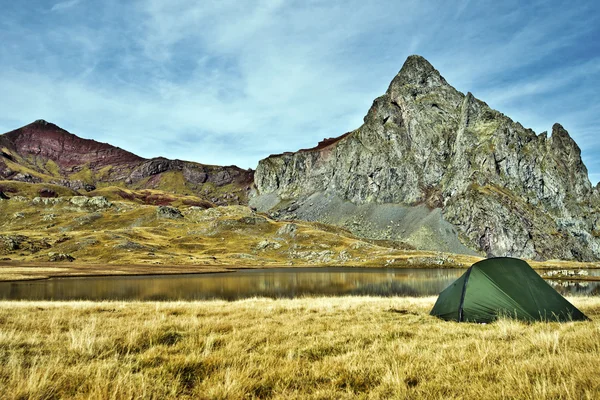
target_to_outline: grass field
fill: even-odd
[[[527,324],[506,319],[486,325],[445,322],[427,315],[436,298],[389,298],[348,297],[344,298],[308,298],[289,300],[252,299],[234,302],[217,301],[184,303],[84,302],[0,302],[0,397],[8,399],[90,398],[97,399],[174,398],[241,399],[246,398],[313,399],[376,398],[462,398],[466,399],[503,398],[535,399],[539,398],[590,399],[600,397],[600,322],[600,299],[576,297],[569,299],[591,318],[592,322]]]

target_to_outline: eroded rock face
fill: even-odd
[[[28,173],[18,173],[12,176],[12,180],[29,183],[37,183],[41,182],[41,179],[32,175]]]
[[[210,166],[178,160],[171,160],[160,157],[146,161],[135,168],[127,179],[127,183],[134,183],[146,178],[170,171],[181,171],[185,181],[196,185],[200,185],[208,182],[212,183],[216,186],[222,186],[233,183],[244,184],[249,184],[252,180],[252,171],[245,171],[233,166],[223,167]]]
[[[176,170],[181,170],[183,166],[182,162],[178,160],[171,160],[163,158],[157,158],[148,160],[136,167],[127,180],[129,184],[131,182],[136,182],[144,178],[159,174],[164,172]]]
[[[86,192],[90,192],[96,189],[95,185],[84,182],[81,180],[70,180],[63,179],[57,180],[50,181],[50,183],[58,185],[67,187],[75,191],[79,191],[82,190]]]
[[[385,93],[374,101],[360,128],[339,138],[322,142],[317,148],[273,156],[260,161],[255,176],[256,198],[251,200],[263,210],[276,209],[293,201],[302,208],[313,193],[328,193],[355,204],[398,204],[411,207],[423,205],[441,209],[443,218],[457,228],[457,237],[469,248],[490,256],[506,256],[591,260],[600,258],[599,240],[593,233],[594,218],[599,208],[598,189],[593,189],[582,161],[580,149],[562,126],[556,123],[549,138],[545,132],[539,135],[489,107],[469,93],[465,95],[450,86],[435,68],[421,56],[410,56]],[[398,234],[395,239],[407,239]]]

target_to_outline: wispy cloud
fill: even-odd
[[[46,3],[40,0],[27,9],[9,6],[0,18],[0,27],[7,39],[0,42],[0,87],[10,95],[0,97],[0,129],[5,131],[43,117],[79,134],[119,145],[144,156],[162,155],[210,163],[255,167],[259,159],[273,153],[308,147],[320,140],[357,128],[374,98],[383,93],[409,53],[424,54],[458,90],[469,91],[535,130],[547,129],[560,120],[580,144],[593,179],[600,171],[593,157],[600,149],[600,141],[595,133],[600,75],[597,56],[600,50],[600,8],[589,4],[577,7],[562,1],[532,3],[483,1],[458,3],[409,1],[398,4],[385,1],[290,1],[276,0],[234,1],[154,0],[87,2],[65,1],[54,4],[55,17],[48,21]]]
[[[65,1],[59,2],[53,5],[51,9],[52,12],[65,10],[75,6],[81,2],[81,0],[67,0],[69,1]]]

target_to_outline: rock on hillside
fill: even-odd
[[[253,171],[231,166],[223,167],[163,158],[146,159],[111,145],[78,137],[51,123],[39,120],[28,125],[0,136],[0,180],[9,180],[30,183],[47,183],[66,187],[82,193],[93,191],[99,186],[124,186],[134,189],[156,189],[181,194],[195,195],[215,204],[243,204],[247,202],[247,195],[253,180]]]
[[[383,96],[375,99],[361,127],[336,139],[328,139],[312,149],[272,156],[260,161],[255,176],[256,189],[251,204],[264,211],[268,210],[282,218],[295,218],[324,221],[344,226],[362,236],[403,240],[424,249],[467,252],[474,251],[491,256],[507,256],[591,260],[600,258],[600,202],[590,182],[577,145],[561,125],[555,124],[549,137],[546,132],[538,135],[477,99],[471,93],[463,94],[452,87],[428,61],[419,56],[410,56]],[[356,212],[356,222],[331,212],[347,206]]]

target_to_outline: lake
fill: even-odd
[[[234,300],[253,297],[290,298],[306,296],[345,296],[349,295],[390,296],[435,296],[466,271],[453,269],[411,269],[324,267],[320,268],[284,268],[244,270],[228,273],[146,276],[129,276],[57,278],[34,281],[0,282],[0,299],[9,300],[134,300],[145,301],[198,300],[217,299]],[[561,294],[600,295],[600,282],[566,281],[547,281]]]

